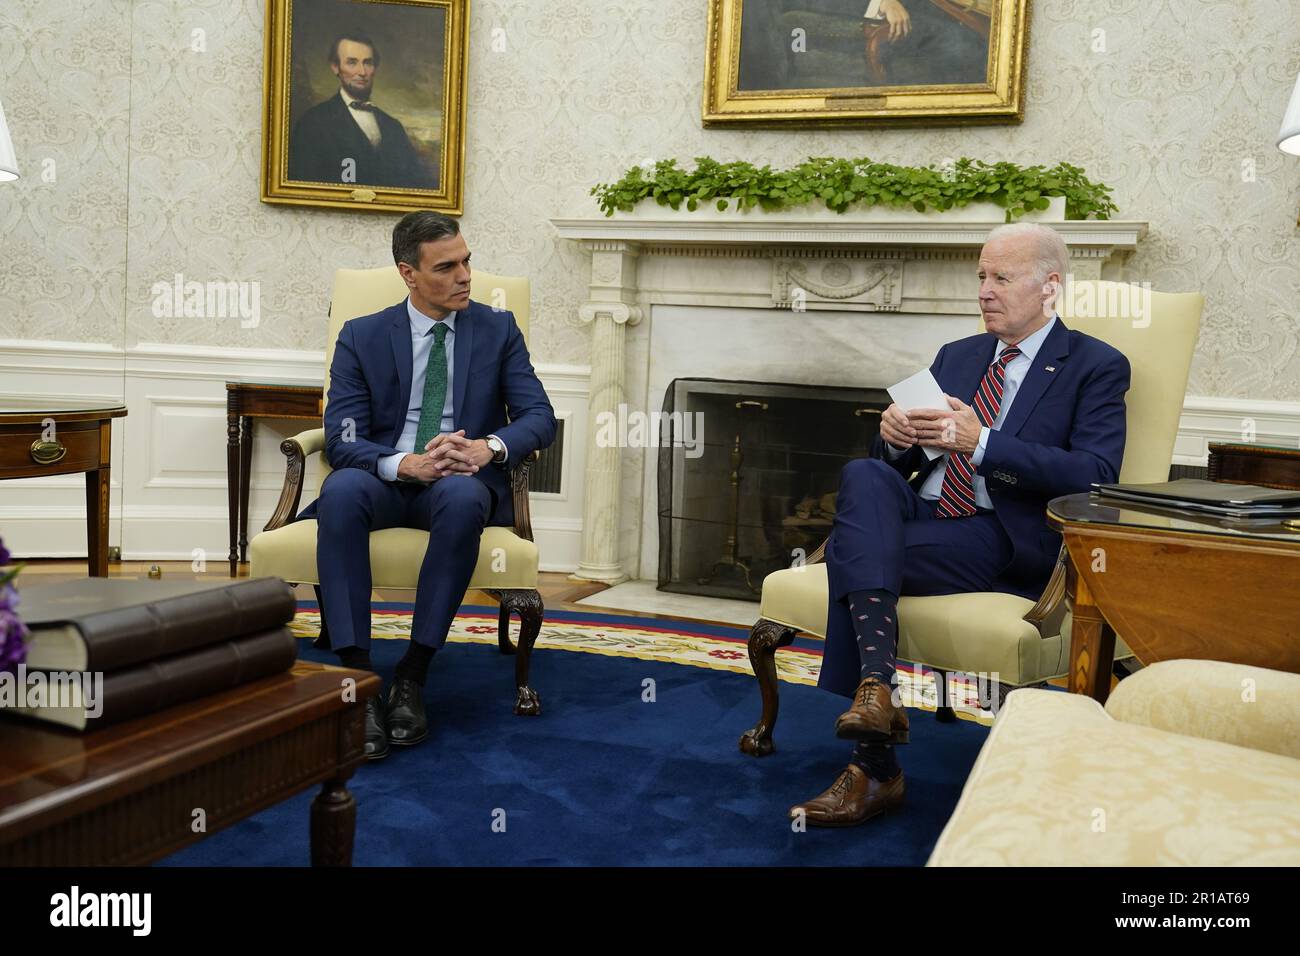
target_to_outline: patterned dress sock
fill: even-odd
[[[895,677],[897,630],[896,596],[884,588],[850,592],[847,599],[859,650],[860,666],[859,681],[873,675],[892,688]]]
[[[869,744],[860,742],[855,746],[850,762],[859,767],[870,777],[878,781],[889,781],[901,773],[901,768],[896,759],[894,746],[890,744]]]

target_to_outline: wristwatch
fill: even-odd
[[[490,435],[485,440],[488,447],[493,453],[492,462],[499,463],[505,461],[507,454],[506,447],[502,441],[494,435]]]

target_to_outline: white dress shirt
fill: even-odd
[[[1011,407],[1018,390],[1043,343],[1059,318],[1055,315],[1047,324],[1018,343],[1021,354],[1010,360],[1005,369],[1002,400],[998,414],[991,428],[999,430]],[[923,499],[939,500],[950,453],[945,453],[942,462],[934,468],[918,492]],[[976,471],[972,483],[977,508],[992,510],[993,505],[987,492],[985,479]],[[977,448],[969,457],[977,470],[985,453],[990,426],[981,426]],[[906,449],[897,449],[885,441],[885,453],[891,460],[900,457]],[[997,359],[1008,346],[1000,341],[993,360]]]
[[[382,135],[376,118],[372,110],[354,109],[350,105],[355,102],[366,102],[350,96],[344,89],[340,88],[340,94],[343,100],[348,107],[348,112],[369,141],[372,147],[378,148],[382,140]]]

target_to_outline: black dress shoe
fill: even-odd
[[[387,725],[388,741],[392,744],[401,746],[417,744],[427,737],[428,727],[422,696],[423,687],[411,679],[396,679],[389,690],[387,704]]]
[[[365,701],[364,736],[364,754],[367,760],[378,760],[388,755],[389,747],[385,710],[382,696],[377,694]]]

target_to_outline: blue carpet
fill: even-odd
[[[682,665],[543,649],[534,651],[531,682],[541,695],[541,717],[514,717],[513,661],[486,644],[450,644],[435,657],[426,691],[431,736],[416,748],[394,748],[387,759],[361,766],[348,784],[358,804],[355,866],[496,865],[923,865],[953,808],[988,730],[972,721],[938,724],[931,713],[912,710],[912,743],[898,749],[907,778],[906,808],[851,829],[792,832],[786,809],[826,788],[846,763],[851,745],[833,737],[833,723],[847,701],[807,686],[783,683],[775,753],[760,760],[739,753],[737,739],[759,715],[759,698],[754,677]],[[161,866],[295,866],[309,863],[308,819],[314,788],[164,859]],[[376,640],[371,652],[386,687],[406,641]],[[304,658],[334,664],[337,659],[300,641]],[[642,702],[643,680],[654,679],[656,702]],[[505,833],[492,828],[503,810]]]

